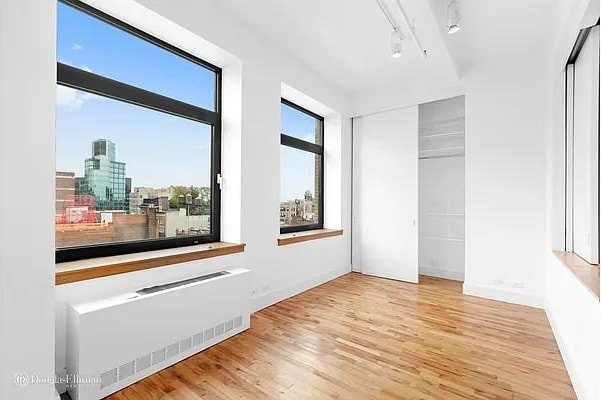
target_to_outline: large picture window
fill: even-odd
[[[281,105],[281,183],[280,206],[280,233],[288,233],[323,228],[324,149],[323,142],[324,121],[322,117],[282,98]]]
[[[55,236],[57,262],[183,246],[220,240],[220,195],[217,183],[220,170],[220,69],[76,0],[62,0],[57,5],[57,98]]]
[[[601,224],[599,194],[600,183],[599,164],[599,43],[600,39],[599,22],[595,25],[581,30],[571,53],[565,69],[566,79],[565,152],[566,213],[565,250],[576,254],[590,264],[600,264],[600,230]]]

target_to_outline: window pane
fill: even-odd
[[[59,2],[57,12],[58,23],[57,38],[57,61],[154,92],[210,110],[215,111],[215,96],[216,76],[214,72],[146,41],[76,9]]]
[[[211,126],[58,85],[57,91],[56,186],[56,248],[138,240],[209,234],[211,227],[210,215],[211,203]]]
[[[285,146],[281,146],[281,183],[280,226],[282,227],[315,224],[319,223],[320,169],[320,156],[312,153],[292,148]]]
[[[283,103],[281,105],[281,133],[312,143],[322,145],[322,121],[313,117]]]

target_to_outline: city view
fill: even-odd
[[[90,155],[86,158],[82,155],[83,174],[79,175],[74,171],[56,171],[55,226],[57,248],[137,240],[203,235],[210,234],[211,226],[211,188],[207,185],[170,185],[162,187],[135,186],[137,181],[128,176],[128,162],[117,159],[117,143],[100,137],[90,143]],[[310,189],[300,195],[284,199],[280,204],[280,226],[304,225],[316,223],[318,218],[318,200]],[[316,174],[310,177],[313,188],[319,177],[318,170],[310,164],[305,170]],[[282,160],[285,169],[289,161]]]
[[[55,205],[56,223],[56,244],[58,248],[64,247],[136,240],[210,234],[211,189],[207,186],[179,186],[173,185],[158,188],[141,186],[132,187],[133,179],[127,176],[127,163],[116,159],[116,143],[106,139],[97,139],[91,143],[92,152],[91,156],[82,161],[84,168],[84,176],[76,176],[75,171],[56,171],[56,201]]]

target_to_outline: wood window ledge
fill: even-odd
[[[320,229],[314,230],[301,232],[289,233],[280,235],[278,239],[278,246],[286,245],[308,241],[320,239],[330,237],[343,235],[343,230],[333,229]]]
[[[598,301],[600,298],[600,269],[599,265],[590,264],[574,253],[559,251],[554,251],[555,256],[561,261],[592,294],[596,296]]]
[[[56,265],[55,284],[59,285],[92,279],[154,268],[203,259],[238,253],[244,252],[245,244],[237,244],[221,242],[190,246],[115,256],[60,263]]]

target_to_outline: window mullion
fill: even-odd
[[[323,155],[323,146],[315,144],[299,139],[295,137],[284,134],[281,134],[281,144],[285,146],[309,152],[320,155]]]
[[[57,63],[57,83],[67,86],[122,101],[178,116],[196,121],[214,125],[218,122],[218,113],[214,112],[149,91],[111,79],[74,67],[61,63]]]

